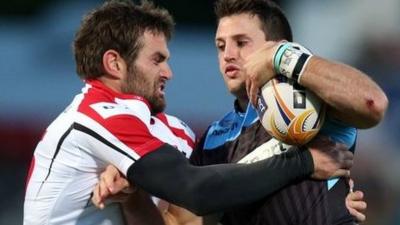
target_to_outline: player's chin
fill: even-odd
[[[228,88],[229,92],[235,96],[240,96],[244,94],[246,94],[245,84],[244,80],[243,82],[238,80],[231,80],[226,83]]]
[[[153,113],[158,114],[156,113],[160,113],[164,111],[166,107],[166,103],[165,98],[163,95],[160,95],[151,102],[152,108]]]

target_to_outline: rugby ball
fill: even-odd
[[[275,138],[289,145],[303,145],[310,141],[319,131],[325,119],[326,106],[314,93],[301,86],[296,81],[287,78],[279,74],[277,77],[271,80],[262,87],[257,99],[257,103],[256,107],[260,121],[269,134]]]

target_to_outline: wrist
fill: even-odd
[[[290,79],[293,79],[300,83],[301,76],[303,75],[305,68],[313,54],[307,49],[300,45],[296,43],[288,42],[280,43],[276,50],[272,61],[273,67],[276,73],[284,76]]]

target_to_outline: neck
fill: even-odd
[[[249,98],[248,100],[247,96],[245,97],[239,97],[237,98],[240,109],[241,112],[245,112],[247,108],[248,102],[249,104]]]
[[[107,76],[102,76],[97,79],[99,80],[105,85],[112,90],[118,93],[122,93],[121,86],[118,80],[108,78]]]

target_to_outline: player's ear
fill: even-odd
[[[120,55],[117,51],[111,49],[106,51],[103,55],[103,66],[106,73],[107,74],[112,77],[118,79],[123,79],[123,78],[127,71],[127,66],[125,61]]]

